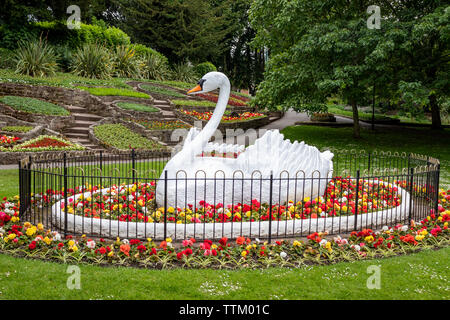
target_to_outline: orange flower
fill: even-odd
[[[159,247],[165,250],[166,248],[167,250],[167,242],[165,241],[163,241],[161,242]]]
[[[126,244],[122,244],[120,247],[120,251],[124,253],[127,256],[129,256],[129,252],[131,248],[130,245]]]
[[[236,239],[236,243],[239,245],[243,245],[245,241],[245,237],[239,237]]]

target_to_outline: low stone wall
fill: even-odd
[[[38,158],[42,158],[56,156],[61,153],[61,160],[63,155],[64,151],[44,151],[42,152],[0,152],[0,165],[17,164],[20,160],[27,159],[30,157],[33,159]],[[80,154],[84,151],[65,151],[69,157]]]

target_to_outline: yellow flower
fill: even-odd
[[[300,242],[296,240],[296,241],[293,242],[293,246],[296,247],[297,246],[301,246],[301,243]]]
[[[420,232],[421,233],[419,234],[424,236],[428,234],[428,231],[427,230],[423,230]]]
[[[36,230],[37,230],[35,226],[33,226],[31,227],[26,230],[26,234],[29,236],[33,236],[36,232]]]
[[[25,222],[24,225],[25,228],[28,228],[32,226],[33,225],[29,222]]]
[[[169,212],[167,213],[174,213],[175,209],[173,207],[169,207],[167,211]]]
[[[177,224],[182,224],[183,222],[181,220],[177,220]]]
[[[249,245],[245,248],[249,251],[252,249],[252,245]]]
[[[212,250],[213,249],[217,249],[217,245],[216,244],[212,244],[214,245],[211,245]]]
[[[114,255],[114,251],[110,251],[108,254],[108,257],[112,257]]]
[[[38,223],[37,227],[39,231],[45,230],[44,229],[44,227],[42,223]]]
[[[75,242],[73,240],[69,240],[68,244],[70,247],[75,245]]]
[[[241,216],[239,212],[237,214],[236,212],[234,216],[237,218],[241,218]]]
[[[152,238],[147,238],[147,242],[151,243],[152,242]]]
[[[241,256],[244,257],[246,257],[248,253],[245,249],[244,251],[241,252]]]
[[[46,237],[42,240],[48,245],[50,245],[52,241],[50,238]]]
[[[364,238],[365,241],[369,243],[373,242],[374,240],[373,236],[368,236]]]
[[[251,217],[251,211],[248,211],[244,214],[248,217]]]
[[[8,235],[8,239],[11,240],[13,240],[16,236],[16,234],[14,233],[12,233]]]
[[[172,242],[172,238],[168,237],[170,238],[166,238],[166,242],[171,243]]]
[[[73,252],[77,252],[78,251],[78,247],[75,245],[71,247],[71,249]]]
[[[19,217],[13,216],[11,219],[12,223],[13,221],[14,223],[19,221],[21,219]]]
[[[419,241],[423,240],[425,236],[423,235],[416,235],[415,239],[418,241]]]

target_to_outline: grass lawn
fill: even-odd
[[[79,86],[76,88],[87,91],[91,94],[97,96],[122,96],[126,97],[145,98],[149,98],[151,97],[147,94],[129,89],[117,88],[92,87],[87,87]]]
[[[235,271],[213,270],[194,270],[176,269],[163,271],[113,267],[105,268],[95,266],[81,265],[81,290],[70,290],[65,286],[68,278],[67,265],[22,259],[0,254],[0,299],[149,299],[325,299],[450,299],[449,281],[450,247],[436,251],[425,251],[416,254],[380,260],[373,260],[324,266],[305,267],[298,269],[273,268],[261,270],[241,270]],[[381,267],[381,289],[368,289],[366,285],[369,275],[366,269],[373,264]]]
[[[11,96],[4,96],[0,98],[0,102],[18,111],[21,111],[29,113],[38,114],[50,115],[57,116],[67,116],[71,113],[61,106],[37,99],[27,97]]]

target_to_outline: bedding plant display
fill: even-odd
[[[310,234],[304,239],[291,241],[281,240],[270,243],[256,239],[252,240],[243,236],[231,241],[224,237],[217,241],[208,240],[186,239],[180,243],[174,243],[170,237],[158,242],[150,238],[144,239],[122,239],[118,238],[114,240],[92,239],[84,235],[77,236],[63,235],[57,231],[52,231],[40,223],[34,225],[26,221],[22,222],[19,216],[19,205],[18,196],[8,201],[4,198],[0,205],[0,251],[11,255],[44,259],[69,263],[85,263],[105,265],[123,265],[151,268],[171,268],[175,267],[202,268],[210,267],[219,268],[247,268],[277,266],[286,267],[294,267],[307,264],[324,264],[407,254],[421,250],[447,246],[450,242],[450,235],[448,227],[450,219],[449,191],[440,190],[438,212],[431,210],[428,216],[420,221],[411,221],[407,224],[398,224],[391,227],[386,226],[378,231],[367,229],[352,232],[348,237],[330,237],[327,232]]]
[[[32,152],[55,151],[73,151],[84,150],[84,147],[80,145],[71,142],[55,136],[43,135],[27,141],[20,144],[15,145],[11,148],[6,148],[0,145],[0,152]]]
[[[236,122],[252,120],[265,117],[266,115],[262,113],[254,112],[246,112],[235,114],[229,112],[225,112],[222,118],[221,122],[227,123],[228,122]],[[199,112],[194,110],[190,111],[181,109],[180,111],[185,114],[193,117],[199,120],[205,121],[209,121],[214,113],[212,112]]]
[[[151,120],[144,120],[128,119],[128,121],[131,121],[141,125],[145,127],[146,129],[151,130],[165,130],[186,129],[191,128],[191,125],[188,124],[180,120],[155,121]]]

